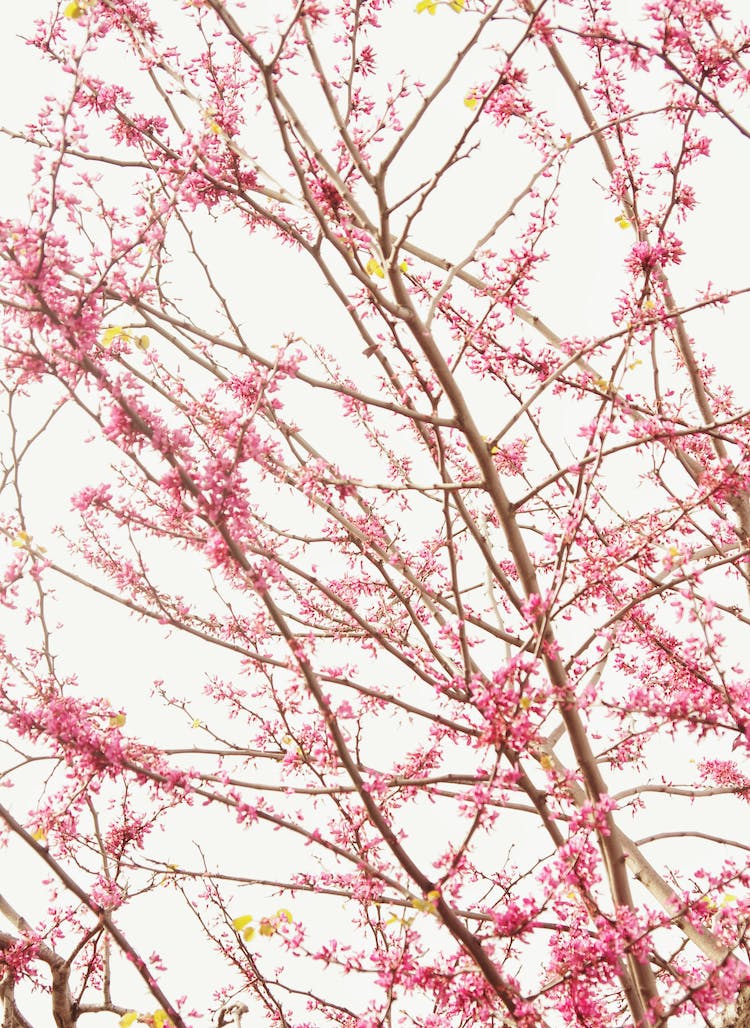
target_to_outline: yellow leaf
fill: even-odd
[[[631,227],[631,223],[625,215],[626,214],[621,213],[614,219],[615,223],[622,229],[625,230]]]
[[[152,1017],[154,1028],[164,1028],[164,1026],[171,1025],[171,1023],[167,1014],[163,1009],[156,1010]]]
[[[232,924],[235,930],[239,932],[249,924],[253,919],[252,915],[244,915],[233,919]]]
[[[31,542],[31,537],[24,531],[20,531],[12,541],[12,546],[18,548],[27,548]]]
[[[138,1018],[137,1012],[131,1010],[122,1016],[119,1022],[120,1028],[128,1028],[136,1022]]]
[[[522,709],[528,709],[531,705],[531,698],[527,696],[523,696],[520,700],[520,705]]]
[[[100,342],[103,348],[109,348],[118,337],[124,334],[124,330],[122,326],[113,326],[107,329],[106,329],[101,338]]]
[[[479,102],[478,96],[472,91],[465,98],[463,102],[465,106],[471,110],[474,110],[477,106]]]
[[[252,927],[246,927],[242,933],[242,938],[246,941],[250,941],[253,937],[255,933],[255,929]]]
[[[420,0],[416,7],[416,13],[422,13],[427,10],[432,15],[436,14],[437,4],[437,0]]]
[[[123,727],[126,723],[127,719],[125,713],[120,713],[109,718],[109,728],[119,728]]]
[[[437,907],[440,896],[439,890],[432,890],[425,894],[424,899],[412,898],[410,902],[412,907],[422,912],[433,914],[437,912]]]
[[[277,918],[285,920],[288,923],[293,923],[293,918],[290,912],[287,909],[283,908],[277,911]]]
[[[398,265],[399,269],[400,270],[404,273],[408,273],[408,264],[406,260],[402,260]]]
[[[368,261],[365,267],[366,273],[372,277],[384,278],[385,277],[383,269],[377,260],[372,256]]]
[[[39,828],[32,833],[32,838],[38,842],[44,842],[47,837],[46,830]]]
[[[64,17],[72,19],[77,19],[84,13],[84,9],[79,4],[76,0],[71,0],[64,10]]]
[[[271,921],[266,918],[263,918],[260,925],[259,930],[260,935],[267,937],[272,936],[276,931],[276,926]]]
[[[448,6],[457,13],[461,13],[464,9],[464,0],[453,0]]]
[[[202,722],[198,719],[196,717],[192,723],[192,728],[197,729],[195,728],[199,728],[202,726]]]
[[[150,344],[150,340],[147,335],[143,335],[135,339],[135,345],[140,349],[144,351],[148,349]]]
[[[171,864],[166,864],[166,872],[157,884],[161,885],[168,886],[174,881],[170,873],[176,873],[179,869],[177,865]]]

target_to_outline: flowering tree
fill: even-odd
[[[750,32],[717,0],[419,0],[280,0],[267,6],[235,0],[71,0],[36,24],[31,41],[58,84],[33,123],[4,130],[33,161],[29,213],[2,220],[3,499],[2,805],[5,857],[29,875],[3,877],[0,976],[5,1025],[57,1024],[417,1026],[421,1028],[745,1024],[750,879],[741,828],[749,796],[750,678],[744,658],[750,614],[750,411],[735,394],[744,286],[719,223],[727,196],[737,222],[747,204],[731,192],[747,139]]]

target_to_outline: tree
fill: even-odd
[[[745,832],[750,685],[745,657],[750,611],[750,416],[742,373],[744,281],[731,239],[744,240],[749,29],[718,0],[461,0],[297,2],[70,0],[35,25],[32,42],[57,84],[32,125],[5,127],[15,155],[33,153],[29,212],[2,220],[3,490],[3,802],[6,857],[33,879],[3,878],[0,965],[5,1026],[98,1024],[489,1027],[745,1024],[750,888]]]

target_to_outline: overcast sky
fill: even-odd
[[[130,728],[158,740],[160,729],[153,724],[153,707],[148,700],[148,686],[155,681],[195,677],[196,692],[202,672],[198,646],[151,633],[145,646],[141,628],[119,610],[103,610],[98,599],[61,588],[61,607],[65,609],[64,660],[73,655],[85,689],[110,695],[114,703],[127,703]],[[554,253],[569,256],[551,267],[563,267],[560,279],[543,281],[543,309],[537,312],[559,332],[580,335],[602,330],[621,280],[622,262],[628,243],[588,177],[571,184],[551,246]],[[746,202],[748,166],[742,139],[731,133],[719,134],[713,157],[694,172],[701,205],[684,229],[687,257],[673,277],[685,302],[706,285],[707,268],[715,285],[732,289],[745,287],[749,265],[747,250],[750,205]],[[243,253],[238,261],[236,243],[231,243],[222,272],[237,291],[277,293],[282,301],[259,311],[254,331],[269,345],[286,331],[303,330],[323,340],[333,325],[313,278],[300,278],[279,290],[278,283],[289,275],[287,257],[272,250],[254,265]],[[5,87],[0,93],[0,124],[19,131],[48,95],[59,87],[58,77],[20,37],[31,32],[31,20],[52,10],[51,0],[6,3],[0,47]],[[66,433],[64,426],[39,458],[38,475],[27,482],[28,497],[36,507],[41,536],[69,518],[67,498],[75,487],[86,482],[97,460],[107,463],[105,454],[93,447],[82,460],[74,426]],[[714,312],[696,315],[690,323],[702,347],[745,406],[750,406],[750,340],[748,336],[748,301],[740,300],[723,317]],[[471,234],[497,198],[472,192],[469,182],[456,196],[455,220],[438,226],[427,222],[427,233],[440,233],[441,252],[452,259],[461,258],[474,238]],[[0,202],[1,216],[23,215],[32,151],[21,143],[0,136],[3,187]],[[447,21],[425,16],[415,23],[412,3],[405,3],[401,57],[407,54],[415,31],[420,33],[418,46],[427,70],[439,71],[439,55],[449,53],[453,43]],[[26,872],[15,850],[0,854],[0,877],[7,879]],[[41,916],[44,900],[35,888],[37,871],[28,871],[27,916]],[[322,438],[340,445],[338,422],[318,425]],[[498,176],[505,184],[514,173],[513,160],[499,155]],[[270,877],[280,858],[271,841],[258,860],[266,860]],[[188,952],[181,973],[199,976]],[[175,565],[172,573],[190,578],[188,565]],[[632,485],[623,486],[625,504]],[[219,817],[211,825],[219,836]],[[191,815],[184,816],[187,835]],[[111,1018],[100,1018],[102,1025],[113,1023]],[[200,812],[209,822],[214,813]],[[491,415],[491,397],[485,411]]]

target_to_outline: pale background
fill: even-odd
[[[172,745],[194,745],[181,720],[155,724],[148,691],[155,680],[165,680],[168,689],[183,689],[196,695],[196,717],[207,718],[211,711],[200,707],[201,648],[188,640],[144,629],[123,613],[71,587],[58,589],[59,610],[66,626],[54,638],[62,664],[79,675],[84,691],[108,695],[114,704],[127,706],[129,730],[157,743],[166,736]],[[583,168],[579,196],[574,182],[563,192],[559,225],[554,234],[553,253],[566,254],[567,279],[542,281],[543,303],[534,310],[560,334],[599,332],[621,282],[620,263],[629,245],[604,201],[597,208],[590,172]],[[688,257],[672,275],[673,287],[683,302],[705,284],[707,267],[715,285],[732,289],[746,285],[748,225],[746,141],[729,132],[718,140],[711,159],[692,173],[701,204],[682,231]],[[276,296],[279,302],[260,304],[253,309],[254,333],[270,341],[288,331],[303,332],[336,349],[335,333],[350,333],[342,316],[323,301],[315,274],[258,237],[237,257],[240,239],[212,256],[228,282],[240,291],[250,282],[251,297]],[[33,536],[53,553],[62,544],[50,535],[54,525],[75,525],[69,514],[68,496],[91,479],[93,470],[106,456],[98,444],[83,451],[76,424],[63,420],[30,464],[25,481],[26,504],[37,512]],[[35,18],[51,11],[51,0],[28,0],[21,4],[5,4],[0,42],[4,83],[0,98],[0,124],[19,130],[33,115],[46,95],[60,86],[58,78],[21,39]],[[454,23],[447,18],[415,17],[412,2],[397,4],[392,19],[392,49],[382,57],[396,68],[406,65],[427,81],[439,73],[455,50]],[[735,300],[723,317],[712,311],[692,318],[691,328],[725,380],[732,383],[741,402],[750,407],[750,370],[747,299]],[[169,951],[180,954],[163,980],[170,998],[188,990],[180,986],[188,978],[194,995],[197,981],[205,982],[206,1004],[215,985],[203,951],[196,966],[194,952],[180,943],[180,924],[165,888],[162,911],[154,898],[151,923],[132,925],[133,941],[144,956],[161,946],[164,935],[169,936]],[[455,220],[424,226],[420,242],[453,259],[462,256],[494,213],[493,198],[472,191],[469,183],[457,193]],[[46,873],[13,845],[0,852],[0,886],[30,921],[44,917],[44,895],[37,882]],[[0,136],[2,170],[1,217],[24,211],[32,149]],[[220,851],[223,814],[201,808],[174,819],[175,847],[183,853],[199,816],[202,841]],[[294,871],[294,856],[269,834],[261,853],[256,842],[252,853],[225,852],[228,867],[251,859],[256,875],[279,873],[284,862]],[[320,421],[318,440],[338,444],[337,424]],[[486,159],[496,161],[502,176],[511,158],[490,148]],[[139,1010],[149,1005],[135,982],[130,1002]],[[498,211],[508,196],[513,166],[498,192]],[[190,582],[190,568],[176,563],[169,574]],[[109,1015],[84,1020],[98,1028],[115,1022]],[[341,909],[339,926],[331,925],[331,932],[346,933],[346,909]],[[45,1023],[48,1007],[42,1000],[37,1025]],[[714,809],[719,830],[725,818],[718,804]],[[169,15],[170,3],[158,2],[153,7]],[[440,153],[439,125],[434,126],[436,155]],[[3,626],[0,610],[0,634],[7,634],[12,624]],[[172,842],[164,840],[165,860]],[[254,20],[261,5],[251,4]],[[171,20],[179,32],[178,11]],[[626,487],[621,502],[629,503]]]

